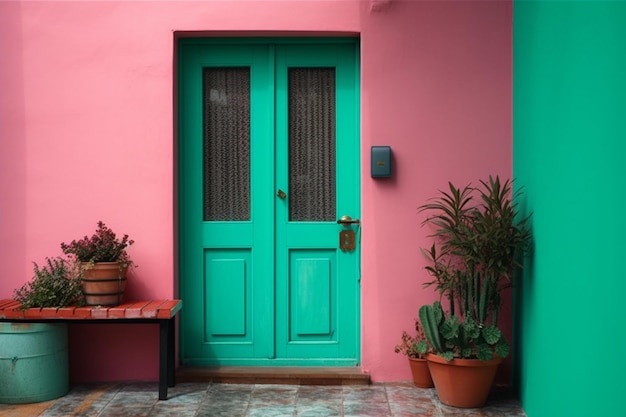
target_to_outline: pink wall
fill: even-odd
[[[8,297],[32,275],[32,262],[60,254],[59,243],[91,232],[100,218],[119,233],[128,233],[137,243],[130,250],[139,267],[128,284],[129,298],[173,297],[175,293],[173,89],[174,31],[186,31],[282,34],[289,32],[359,33],[361,37],[362,124],[362,363],[376,381],[409,379],[406,360],[392,351],[403,329],[410,329],[419,305],[434,298],[432,291],[420,288],[426,278],[418,247],[429,244],[415,208],[450,180],[465,182],[491,174],[511,175],[511,2],[427,2],[394,0],[383,10],[371,12],[369,1],[226,1],[196,2],[0,2],[0,196],[0,227],[4,278],[0,282],[0,298]],[[108,328],[77,326],[71,330],[72,380],[157,379],[157,329]],[[395,159],[394,179],[387,181],[371,180],[368,170],[370,145],[392,145]],[[105,358],[104,350],[117,349],[122,344],[133,348]],[[90,365],[89,354],[97,355],[99,362]]]
[[[395,178],[389,182],[371,180],[365,171],[362,181],[363,254],[362,261],[362,326],[364,367],[380,379],[393,380],[407,378],[406,358],[392,353],[402,329],[411,329],[419,306],[437,297],[431,289],[422,289],[422,283],[428,280],[418,247],[430,245],[428,230],[420,227],[423,217],[415,209],[451,181],[464,183],[493,174],[511,175],[511,3],[485,2],[393,2],[389,9],[378,14],[363,14],[361,31],[362,45],[362,152],[366,163],[369,145],[391,144],[395,157]]]

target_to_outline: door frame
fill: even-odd
[[[358,208],[359,213],[361,209],[361,170],[362,162],[360,120],[360,45],[359,37],[342,37],[338,38],[322,37],[309,37],[305,38],[295,37],[278,38],[274,37],[257,37],[253,38],[241,37],[234,38],[208,37],[197,38],[175,37],[175,75],[174,79],[175,125],[175,185],[176,195],[174,211],[175,215],[175,267],[175,284],[177,293],[182,295],[185,284],[182,280],[181,263],[181,205],[180,192],[182,147],[183,131],[180,114],[182,110],[181,93],[179,87],[181,81],[180,76],[181,54],[178,47],[181,43],[188,45],[208,45],[215,46],[268,44],[291,45],[326,45],[349,44],[354,45],[355,59],[355,66],[354,79],[355,87],[354,130],[356,138],[357,158],[356,189],[359,195]],[[355,337],[356,349],[356,365],[360,365],[362,348],[361,341],[361,288],[360,284],[361,270],[361,252],[360,231],[359,227],[358,232],[358,257],[355,261],[355,272],[358,278],[357,280]],[[184,308],[180,312],[179,340],[180,344],[179,350],[182,360],[182,355],[185,350],[184,328],[183,323],[187,314]]]

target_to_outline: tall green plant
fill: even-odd
[[[517,203],[521,190],[513,191],[512,180],[500,181],[499,177],[490,176],[487,182],[481,180],[478,188],[471,185],[460,188],[449,182],[447,191],[441,191],[439,196],[418,208],[420,212],[425,211],[429,213],[423,224],[433,227],[433,243],[429,249],[421,249],[430,264],[425,268],[433,278],[425,286],[434,286],[441,296],[448,299],[451,317],[455,318],[445,326],[452,326],[454,320],[461,323],[459,333],[474,331],[472,325],[480,329],[497,329],[502,291],[512,285],[515,270],[522,267],[520,256],[529,248],[531,236],[527,223],[528,217],[522,218],[518,215]],[[463,340],[455,337],[448,338],[448,344],[456,342],[463,345]],[[462,345],[455,354],[463,351]]]

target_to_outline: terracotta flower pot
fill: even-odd
[[[439,399],[444,404],[456,407],[467,408],[482,407],[486,402],[499,365],[502,361],[501,357],[486,361],[475,359],[454,359],[449,362],[434,354],[425,355]]]
[[[409,362],[412,374],[414,385],[421,388],[430,388],[434,387],[433,382],[428,365],[427,361],[425,359],[413,358],[409,357]]]
[[[122,303],[126,282],[126,267],[120,267],[117,262],[97,262],[91,266],[87,263],[83,263],[83,272],[82,287],[85,298],[86,304],[92,306],[98,305],[109,306],[118,305]]]

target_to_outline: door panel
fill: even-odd
[[[359,288],[358,251],[344,252],[338,248],[338,233],[344,228],[335,221],[343,214],[358,217],[358,85],[356,44],[352,41],[330,42],[326,44],[282,42],[228,41],[228,45],[202,40],[182,40],[179,46],[180,288],[185,308],[181,315],[181,351],[183,363],[193,365],[229,364],[252,365],[272,364],[351,365],[358,363]]]
[[[251,255],[249,250],[219,251],[206,251],[205,264],[206,268],[205,279],[205,299],[210,299],[211,303],[206,303],[205,341],[209,342],[213,341],[224,340],[229,337],[233,340],[244,341],[239,339],[249,336],[247,329],[251,328],[250,317],[246,312],[248,306],[246,300],[252,292],[249,267]],[[228,320],[224,320],[224,316],[228,317]]]

